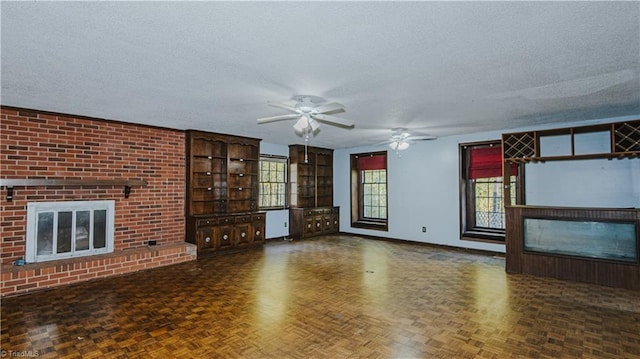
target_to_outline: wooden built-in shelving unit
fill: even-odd
[[[502,141],[504,160],[511,163],[542,162],[546,161],[603,158],[624,158],[640,156],[640,120],[635,120],[608,124],[545,130],[502,134]],[[579,135],[605,133],[610,139],[610,145],[607,151],[596,153],[576,153],[577,138]],[[568,136],[570,140],[570,153],[554,156],[546,156],[542,155],[541,139],[548,136]]]
[[[339,207],[333,207],[333,150],[301,145],[291,145],[289,154],[290,160],[290,236],[294,238],[301,238],[330,233],[339,232]]]
[[[505,202],[506,232],[506,271],[512,273],[521,273],[553,277],[632,289],[640,290],[640,252],[640,208],[582,208],[515,205]],[[640,159],[640,119],[606,124],[599,124],[587,126],[503,134],[502,141],[504,183],[508,183],[513,163],[519,166],[532,162],[563,161],[594,159]],[[525,222],[532,221],[555,221],[561,230],[571,235],[571,229],[579,223],[592,223],[596,226],[620,223],[632,223],[635,229],[635,239],[631,233],[629,242],[635,245],[629,254],[633,260],[617,260],[613,257],[598,258],[587,254],[564,253],[556,251],[535,251],[525,246]],[[598,238],[603,246],[612,245],[609,241],[609,233]],[[566,238],[552,237],[553,244],[562,245]],[[510,198],[510,188],[507,184],[504,189],[504,198]],[[553,151],[549,151],[542,142],[552,143]],[[533,228],[529,234],[542,234],[541,230]],[[564,153],[554,153],[556,149],[564,150]]]
[[[199,255],[227,249],[242,248],[264,244],[265,213],[258,211],[260,139],[189,130],[186,137],[187,158],[186,175],[187,179],[186,206],[185,210],[187,217],[186,241],[197,245]]]

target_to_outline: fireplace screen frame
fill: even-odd
[[[103,200],[101,201],[69,201],[47,202],[32,202],[27,204],[27,218],[25,259],[27,263],[34,263],[68,258],[88,256],[114,252],[115,200]],[[49,222],[46,229],[43,223],[39,229],[39,218],[47,218]],[[96,213],[99,213],[100,220],[96,221]],[[89,225],[83,226],[83,222]]]

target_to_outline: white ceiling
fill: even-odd
[[[293,120],[257,125],[256,118],[288,113],[266,103],[290,100],[293,95],[308,94],[344,104],[347,112],[338,115],[356,121],[355,129],[336,128],[324,124],[311,145],[335,148],[372,144],[391,134],[390,128],[405,127],[426,134],[441,136],[542,124],[640,114],[640,2],[33,2],[1,2],[1,104],[183,129],[196,129],[261,138],[270,143],[287,144],[304,142],[292,131]]]

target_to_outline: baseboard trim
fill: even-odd
[[[487,250],[471,248],[460,247],[442,244],[429,243],[410,240],[378,236],[369,235],[363,234],[345,233],[341,232],[340,234],[345,235],[359,237],[368,239],[385,241],[397,243],[399,242],[408,244],[449,250],[467,253],[479,254],[484,255],[500,257],[504,257],[505,253]]]

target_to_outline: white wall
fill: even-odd
[[[504,245],[460,240],[459,175],[459,144],[462,143],[500,139],[503,132],[517,132],[551,127],[538,127],[524,128],[459,136],[442,137],[436,140],[416,142],[399,157],[392,151],[388,151],[388,232],[354,228],[350,227],[350,154],[383,150],[389,148],[377,147],[362,147],[334,150],[334,204],[341,207],[341,232],[376,236],[461,247],[504,252]],[[527,169],[527,187],[530,191],[529,196],[546,201],[551,197],[564,205],[578,203],[575,199],[579,196],[592,196],[600,190],[594,186],[612,180],[608,169],[592,169],[588,172],[593,184],[583,187],[573,187],[582,194],[569,194],[564,190],[541,194],[540,187],[547,188],[549,178],[568,184],[581,177],[579,173],[585,169],[580,167],[570,171],[553,170],[544,172]],[[613,196],[635,198],[635,207],[640,207],[638,200],[640,194],[639,159],[618,161],[623,168],[617,170],[624,173],[617,180],[613,190],[595,198]],[[597,123],[614,122],[638,118],[638,116],[595,121],[570,123],[559,127],[583,126]],[[427,233],[421,233],[422,226],[427,227]],[[544,203],[551,205],[556,203]]]
[[[266,221],[265,238],[270,239],[289,236],[289,209],[283,209],[281,210],[268,210],[266,214]],[[274,144],[263,142],[261,142],[260,150],[261,154],[268,154],[288,157],[289,153],[289,148],[285,145]]]
[[[640,208],[640,159],[599,159],[567,162],[565,161],[527,164],[525,170],[527,180],[525,198],[528,205],[562,206],[577,207]]]

